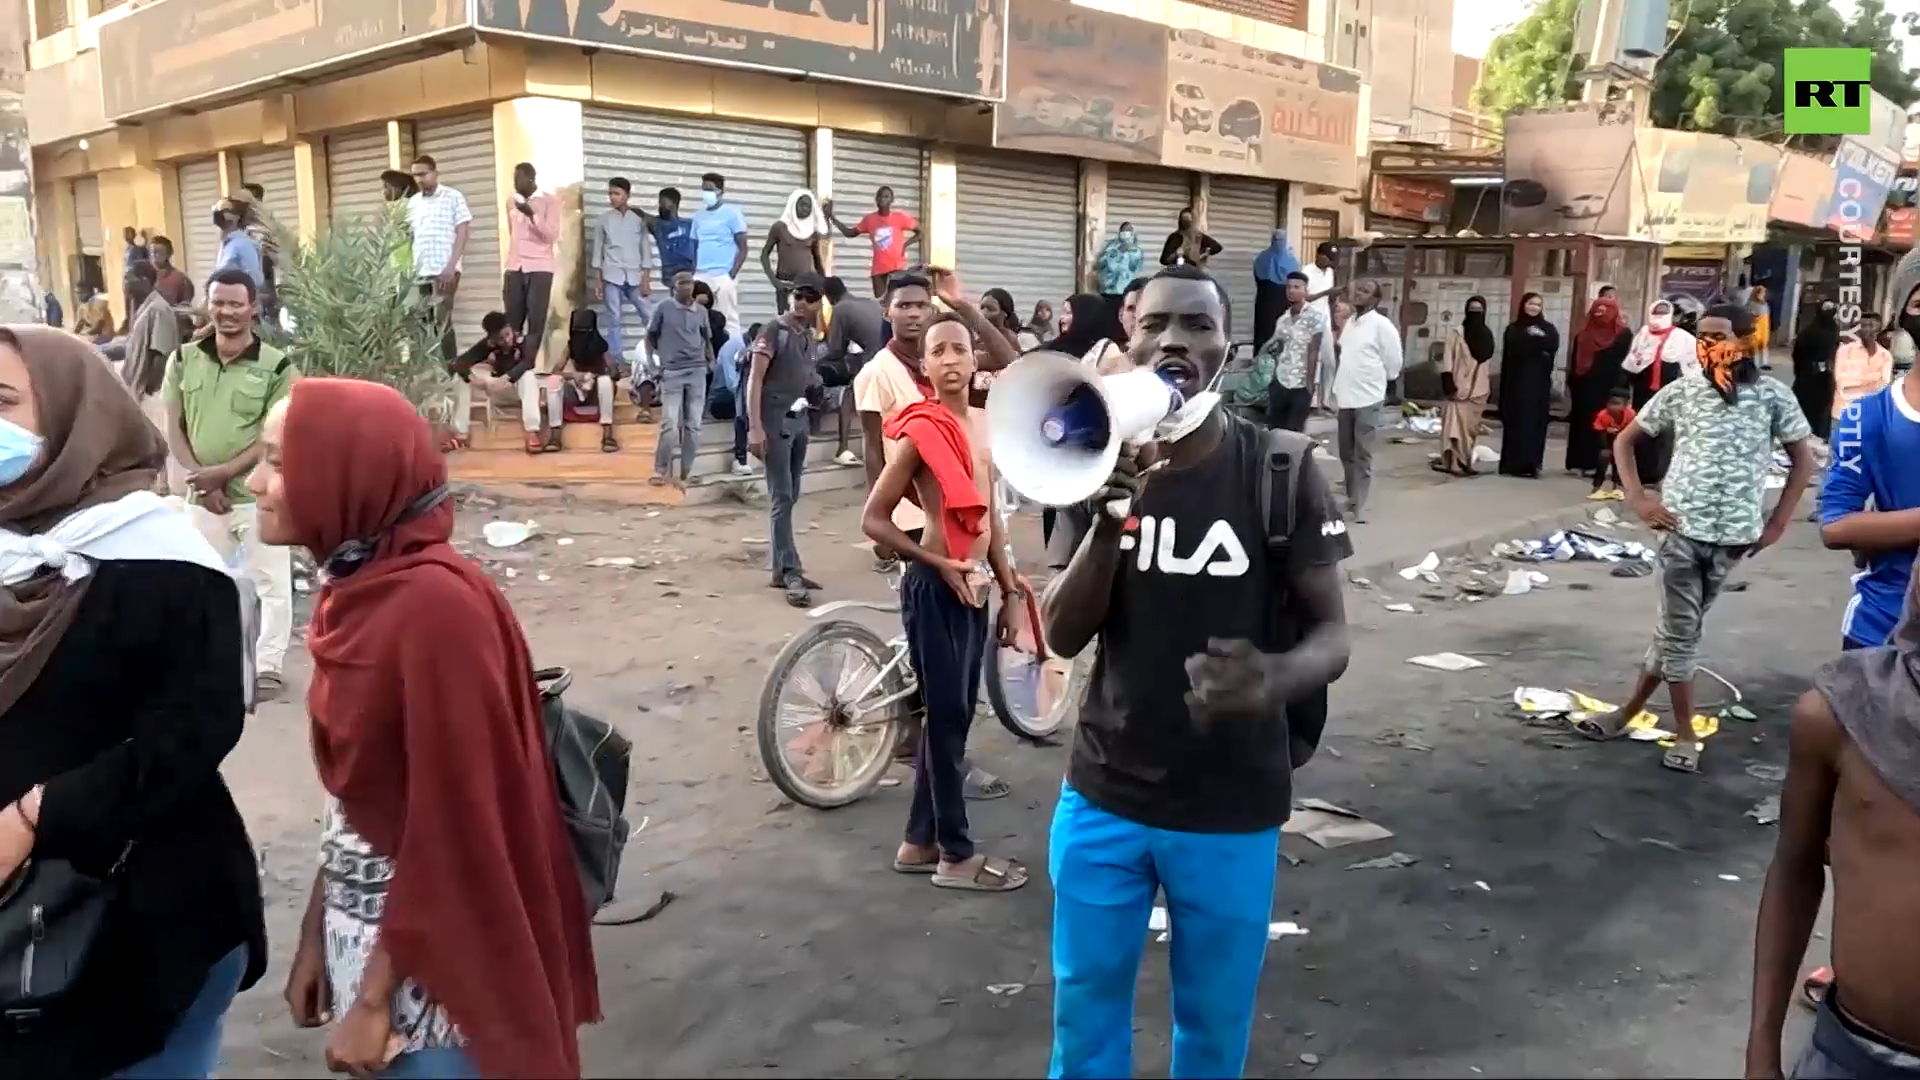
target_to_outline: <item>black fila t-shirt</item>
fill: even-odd
[[[1352,553],[1350,541],[1318,466],[1300,461],[1293,532],[1283,560],[1269,556],[1258,492],[1269,479],[1263,460],[1263,431],[1230,415],[1226,435],[1210,457],[1178,472],[1164,471],[1151,478],[1120,540],[1122,551],[1087,698],[1081,707],[1067,782],[1093,804],[1122,818],[1155,828],[1195,832],[1256,832],[1281,826],[1291,810],[1291,769],[1286,711],[1270,717],[1221,719],[1205,730],[1194,720],[1186,700],[1191,687],[1184,662],[1205,650],[1209,638],[1249,640],[1266,652],[1284,651],[1300,639],[1302,628],[1275,591],[1305,568],[1334,564]]]

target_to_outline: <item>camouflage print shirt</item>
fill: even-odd
[[[1765,480],[1775,444],[1788,444],[1809,438],[1813,432],[1799,405],[1785,385],[1768,376],[1739,389],[1735,403],[1728,403],[1702,373],[1690,372],[1659,390],[1638,413],[1636,422],[1649,436],[1674,435],[1673,459],[1661,489],[1661,501],[1678,519],[1677,531],[1690,540],[1720,545],[1742,545],[1757,542],[1763,530],[1763,500]]]

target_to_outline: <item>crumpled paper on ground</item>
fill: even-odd
[[[1514,689],[1513,701],[1523,712],[1545,716],[1562,716],[1571,723],[1594,718],[1613,712],[1617,706],[1570,689],[1562,691],[1525,686]],[[1635,741],[1653,741],[1664,747],[1670,747],[1675,741],[1675,734],[1661,726],[1661,718],[1651,711],[1643,710],[1627,723],[1630,738]],[[1693,723],[1695,737],[1702,740],[1717,733],[1719,722],[1717,717],[1696,714]]]
[[[1591,561],[1616,562],[1627,559],[1639,559],[1651,562],[1654,556],[1653,549],[1636,541],[1620,541],[1575,529],[1558,530],[1536,539],[1517,539],[1496,544],[1493,549],[1494,555],[1524,561]]]

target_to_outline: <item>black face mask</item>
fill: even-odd
[[[1756,361],[1750,358],[1741,361],[1734,365],[1731,372],[1732,379],[1736,385],[1746,386],[1757,383],[1761,375],[1761,371]]]
[[[450,496],[448,485],[442,484],[424,493],[407,506],[396,519],[370,537],[345,541],[333,550],[325,561],[325,570],[329,578],[338,579],[350,576],[373,557],[381,540],[394,529],[431,511]]]

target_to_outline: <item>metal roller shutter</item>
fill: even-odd
[[[769,319],[777,312],[773,289],[760,268],[759,255],[771,224],[781,216],[791,191],[808,186],[808,136],[802,129],[708,118],[688,119],[589,105],[582,110],[586,181],[583,216],[589,225],[606,207],[606,180],[622,175],[632,183],[635,204],[653,211],[660,188],[675,187],[681,192],[683,216],[700,210],[700,176],[715,171],[727,179],[726,200],[740,207],[747,220],[748,254],[737,284],[741,327]],[[638,323],[630,313],[622,330],[626,341],[638,340]],[[656,281],[656,298],[664,285]]]
[[[850,226],[874,208],[874,193],[882,186],[893,188],[895,209],[911,215],[921,226],[921,241],[907,253],[908,266],[924,262],[926,223],[920,214],[929,152],[920,145],[876,138],[871,136],[836,132],[833,141],[833,193],[839,218]],[[871,268],[871,243],[867,238],[849,239],[837,237],[834,247],[836,273],[851,282]],[[865,295],[864,291],[850,284],[855,295]]]
[[[259,185],[264,189],[263,207],[279,229],[297,233],[300,219],[296,169],[293,151],[289,148],[264,148],[246,151],[240,155],[241,183]]]
[[[440,183],[462,193],[473,215],[455,297],[452,323],[457,342],[463,347],[480,338],[482,320],[488,312],[504,309],[500,229],[502,201],[497,191],[492,111],[485,111],[417,121],[413,132],[417,152],[435,158]]]
[[[1177,226],[1178,214],[1192,204],[1191,174],[1178,170],[1132,166],[1113,165],[1109,167],[1105,239],[1113,234],[1124,221],[1132,224],[1144,253],[1144,271],[1150,273],[1156,268],[1164,240]]]
[[[1249,340],[1253,337],[1255,290],[1252,266],[1257,255],[1269,246],[1278,220],[1279,186],[1273,182],[1237,177],[1214,176],[1211,181],[1207,231],[1222,245],[1222,252],[1211,261],[1211,272],[1225,286],[1232,301],[1232,333],[1235,340]]]
[[[175,169],[183,236],[173,238],[178,266],[195,284],[197,294],[204,289],[204,281],[212,272],[218,257],[220,237],[211,220],[211,210],[220,197],[218,159],[208,158],[179,164]]]
[[[72,192],[77,236],[82,254],[103,256],[105,252],[105,238],[101,212],[98,181],[96,177],[83,177],[72,181]]]
[[[1071,159],[1034,155],[963,153],[957,161],[957,270],[970,293],[977,295],[990,287],[1008,290],[1024,322],[1038,300],[1049,300],[1057,311],[1066,298],[1076,292],[1079,221],[1077,161]]]
[[[329,135],[326,140],[327,185],[330,204],[327,220],[337,225],[364,215],[378,215],[384,204],[384,194],[380,176],[389,166],[387,130],[382,126],[370,129]]]

